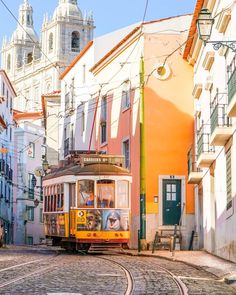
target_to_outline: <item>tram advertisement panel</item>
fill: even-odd
[[[65,236],[65,215],[63,214],[45,214],[44,217],[44,221],[45,233],[46,235],[59,236]]]
[[[78,211],[77,222],[77,230],[82,231],[90,231],[88,230],[95,231],[128,231],[129,229],[129,211],[127,210],[111,209],[113,210],[102,210],[93,209],[89,210],[80,210]],[[81,218],[81,215],[83,215],[83,218]],[[83,211],[83,213],[80,212]]]

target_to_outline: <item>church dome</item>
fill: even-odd
[[[32,43],[33,42],[39,42],[39,39],[36,32],[35,32],[33,28],[27,27],[26,26],[23,30],[21,27],[18,27],[15,31],[12,36],[12,41],[22,40],[27,41]]]
[[[82,13],[80,9],[79,9],[77,5],[77,1],[73,0],[60,0],[58,7],[56,8],[54,12],[53,17],[54,20],[61,17],[71,17],[69,16],[75,17],[81,19],[83,19]]]

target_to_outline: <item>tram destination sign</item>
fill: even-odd
[[[100,164],[98,163],[107,164],[112,164],[122,166],[124,165],[124,156],[110,155],[81,155],[81,165],[92,164]]]

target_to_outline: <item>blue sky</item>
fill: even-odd
[[[91,10],[93,11],[96,28],[95,31],[95,36],[99,36],[112,31],[131,24],[142,20],[145,8],[146,0],[78,0],[78,4],[82,12]],[[195,6],[196,0],[149,0],[146,17],[146,21],[193,12]],[[37,32],[39,35],[44,13],[48,12],[49,16],[53,14],[53,12],[59,1],[57,0],[28,0],[33,7],[34,11],[34,23]],[[2,44],[2,39],[4,35],[10,37],[16,26],[16,22],[0,1],[1,22],[0,20],[0,41]],[[12,11],[14,15],[18,17],[18,9],[23,0],[3,0],[8,7]]]

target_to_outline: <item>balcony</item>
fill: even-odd
[[[212,147],[210,144],[210,125],[204,124],[203,124],[198,132],[198,139],[197,144],[198,154],[197,163],[197,167],[202,168],[208,168],[214,162],[216,157],[215,153],[215,149],[213,145]]]
[[[236,117],[236,60],[235,57],[229,67],[229,72],[230,74],[228,82],[228,102],[227,115],[230,117]]]
[[[196,155],[194,155],[192,146],[188,153],[188,183],[191,184],[199,184],[201,181],[203,177],[203,172],[199,167],[198,169],[196,159],[197,159]]]
[[[232,135],[234,131],[234,129],[232,126],[232,119],[228,117],[227,118],[227,113],[226,94],[224,93],[218,93],[218,91],[214,99],[211,104],[211,128],[210,145],[217,146],[224,146],[229,139]]]

